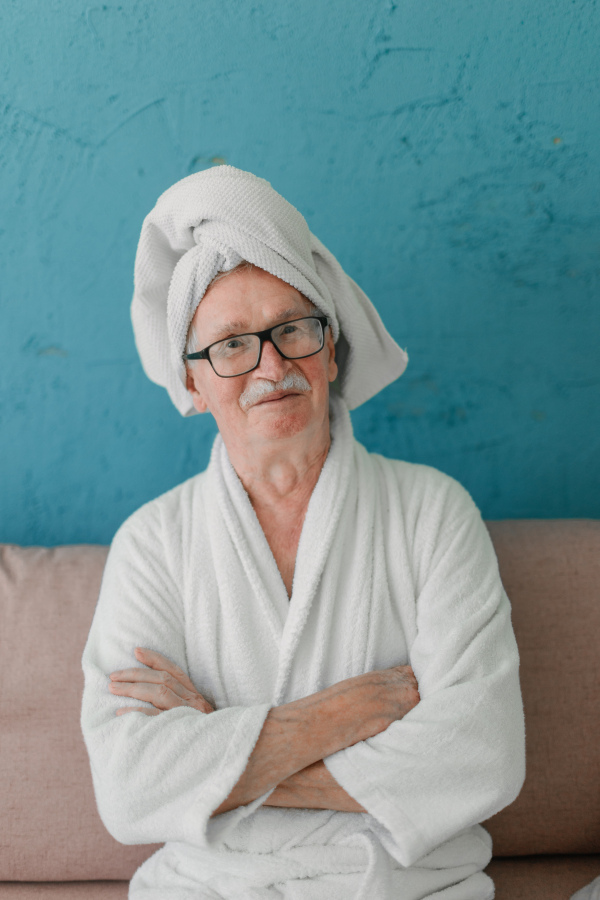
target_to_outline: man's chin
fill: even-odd
[[[276,439],[293,436],[302,432],[311,425],[316,413],[308,404],[290,401],[271,401],[267,403],[257,405],[249,410],[247,420],[250,430],[262,433],[263,437]]]

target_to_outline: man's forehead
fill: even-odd
[[[223,322],[215,322],[212,326],[219,328],[240,328],[249,327],[252,323],[249,318],[239,317],[241,318],[230,318]],[[274,316],[278,319],[284,319],[305,311],[307,304],[303,303],[300,297],[297,303],[282,310],[278,310]]]

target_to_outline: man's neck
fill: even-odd
[[[277,565],[288,595],[291,599],[297,551],[308,505],[330,448],[329,416],[327,415],[317,428],[274,440],[260,440],[240,447],[235,440],[228,440],[223,436],[230,460],[248,495]]]
[[[303,441],[300,435],[281,443],[287,446],[264,446],[261,453],[249,454],[246,447],[243,454],[237,454],[235,447],[227,446],[229,458],[257,513],[261,511],[277,518],[282,518],[306,508],[319,477],[330,447],[329,422],[317,440]]]

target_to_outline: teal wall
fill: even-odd
[[[487,517],[600,517],[600,223],[598,177],[600,156],[600,9],[594,0],[369,0],[144,0],[92,5],[74,0],[4,0],[0,13],[0,148],[1,272],[0,389],[0,540],[22,543],[109,542],[119,524],[137,507],[205,467],[216,428],[208,417],[180,418],[164,391],[145,379],[135,350],[129,316],[135,250],[143,218],[164,188],[192,172],[223,161],[263,176],[305,215],[311,228],[373,299],[391,333],[411,356],[405,375],[353,415],[357,436],[367,447],[390,456],[430,464],[460,479]]]

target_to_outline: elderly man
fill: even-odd
[[[100,815],[111,834],[123,844],[165,842],[135,873],[128,893],[133,900],[200,898],[344,898],[490,900],[495,887],[483,870],[491,858],[491,837],[479,823],[516,799],[524,780],[524,720],[510,610],[488,533],[470,496],[455,480],[430,467],[371,455],[354,439],[349,412],[401,375],[408,357],[388,334],[370,301],[311,232],[300,214],[263,180],[227,165],[188,177],[165,192],[145,220],[138,249],[132,315],[137,344],[147,375],[165,387],[181,414],[211,412],[219,428],[207,470],[141,508],[123,524],[112,542],[96,611],[82,660],[85,682],[81,719]]]

